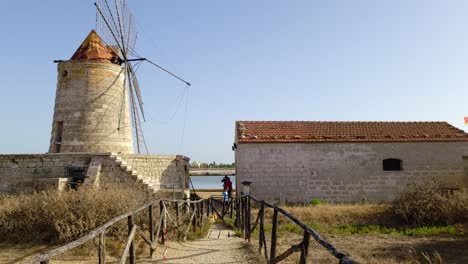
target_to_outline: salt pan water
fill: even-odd
[[[223,183],[220,181],[223,179],[224,175],[217,175],[215,176],[190,176],[192,182],[195,189],[223,189]],[[237,188],[236,187],[235,184],[235,176],[228,176],[233,184],[233,189]]]

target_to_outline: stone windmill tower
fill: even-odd
[[[188,82],[159,65],[139,55],[135,50],[137,35],[134,24],[134,19],[126,4],[125,0],[115,0],[113,6],[105,0],[98,0],[95,4],[97,12],[96,31],[92,31],[69,60],[58,62],[58,81],[49,153],[80,152],[109,152],[125,154],[133,153],[133,145],[139,154],[144,150],[148,151],[142,131],[140,119],[145,120],[142,98],[138,81],[136,75],[136,70],[140,62],[145,61],[190,86]],[[135,142],[131,142],[134,135]]]
[[[116,0],[111,3],[106,0],[96,0],[96,31],[92,30],[68,61],[58,61],[58,77],[54,111],[49,150],[47,154],[0,154],[0,193],[29,193],[56,188],[60,190],[87,185],[99,186],[105,184],[120,186],[134,185],[146,191],[172,191],[188,197],[188,170],[189,158],[181,155],[157,155],[149,154],[142,131],[140,117],[144,122],[143,103],[136,72],[143,60],[189,85],[186,81],[157,64],[139,55],[135,50],[137,35],[133,22],[135,21],[128,8],[125,0]]]
[[[93,29],[70,59],[58,62],[58,79],[49,153],[84,152],[111,152],[128,154],[133,152],[132,133],[128,95],[128,90],[125,84],[125,72],[120,62],[118,54],[104,43]]]

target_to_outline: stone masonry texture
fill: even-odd
[[[463,157],[468,154],[468,142],[417,142],[413,143],[277,143],[237,144],[236,154],[236,175],[237,187],[244,181],[252,181],[251,194],[260,199],[283,202],[310,202],[314,197],[332,202],[352,202],[366,199],[373,202],[386,201],[393,199],[396,193],[410,180],[425,181],[435,177],[449,185],[463,185],[468,186],[468,178],[466,170],[468,163]],[[394,158],[402,160],[402,171],[383,171],[382,161],[388,158]]]
[[[58,63],[58,79],[52,128],[49,153],[104,152],[111,152],[128,154],[133,153],[132,135],[128,99],[128,90],[124,86],[124,71],[122,67],[111,63],[91,61],[74,61],[70,60]]]
[[[156,155],[129,155],[121,160],[129,165],[133,164],[133,169],[138,168],[138,173],[139,177],[128,172],[120,167],[111,153],[61,153],[59,154],[40,154],[0,155],[0,193],[16,194],[21,193],[31,193],[59,187],[59,182],[66,182],[66,168],[70,166],[88,168],[92,162],[99,162],[99,178],[100,184],[137,184],[155,191],[162,189],[186,189],[188,172],[186,172],[189,159],[182,156]],[[91,179],[85,179],[85,184]]]

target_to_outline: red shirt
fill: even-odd
[[[232,182],[230,180],[226,180],[225,182],[224,180],[224,183],[223,187],[229,189],[227,190],[232,190]]]

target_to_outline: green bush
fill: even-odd
[[[323,204],[323,201],[321,199],[317,198],[313,198],[310,202],[310,205],[318,205]]]

